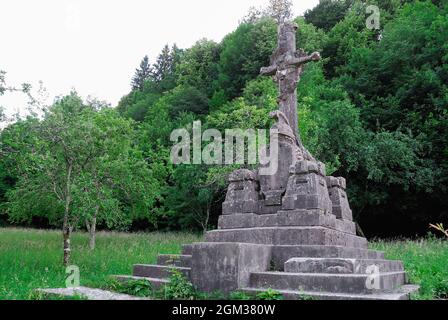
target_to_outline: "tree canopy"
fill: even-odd
[[[277,108],[277,89],[271,79],[259,77],[259,68],[267,66],[277,43],[277,24],[270,13],[253,11],[220,42],[202,39],[186,50],[166,45],[154,62],[144,58],[137,70],[129,94],[123,97],[115,109],[93,107],[72,94],[57,101],[43,119],[31,117],[10,125],[0,132],[0,210],[3,223],[20,222],[61,225],[65,211],[72,227],[84,227],[96,215],[99,228],[202,230],[215,226],[225,193],[225,174],[234,168],[206,165],[174,165],[170,163],[171,131],[184,127],[191,133],[193,120],[201,120],[203,128],[227,129],[234,128],[270,128],[269,112]],[[389,0],[322,0],[315,8],[294,19],[299,26],[297,36],[298,46],[306,51],[321,51],[322,61],[306,67],[298,87],[299,127],[303,142],[314,156],[326,163],[329,173],[347,178],[349,196],[356,220],[368,236],[390,236],[426,234],[429,223],[447,222],[448,136],[448,7],[445,1]],[[380,8],[380,30],[366,28],[366,6],[372,4]],[[5,92],[4,73],[0,74],[0,94]],[[70,208],[66,209],[68,184],[70,188]]]

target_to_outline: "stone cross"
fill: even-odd
[[[262,68],[261,75],[273,76],[275,81],[278,83],[280,95],[278,100],[279,104],[279,111],[283,113],[288,120],[292,130],[300,147],[303,147],[300,138],[298,128],[297,95],[297,84],[303,71],[303,67],[307,62],[320,60],[320,55],[317,51],[310,55],[305,54],[302,50],[296,50],[296,32],[298,28],[297,24],[290,22],[284,22],[279,25],[278,32],[278,47],[271,58],[271,66]]]

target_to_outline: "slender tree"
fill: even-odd
[[[131,82],[132,90],[142,90],[143,88],[144,82],[150,78],[152,74],[152,69],[147,55],[145,55],[140,64],[139,68],[137,68]]]
[[[279,24],[291,18],[292,16],[292,7],[293,5],[291,0],[270,0],[267,8],[265,12],[265,15],[269,16],[276,20]]]

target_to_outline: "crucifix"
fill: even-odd
[[[279,25],[278,32],[278,47],[271,58],[271,66],[267,67],[261,68],[261,75],[273,76],[274,80],[278,84],[280,94],[278,99],[279,107],[279,111],[284,114],[295,136],[298,145],[303,148],[298,129],[297,94],[297,84],[303,71],[303,65],[311,61],[316,61],[320,60],[320,55],[317,51],[309,55],[305,54],[304,50],[296,50],[296,32],[298,28],[297,24],[290,22],[284,22]]]

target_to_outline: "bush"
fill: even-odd
[[[145,280],[132,280],[124,282],[118,281],[114,279],[108,283],[107,288],[113,291],[134,296],[141,297],[149,297],[153,295],[152,285],[149,281]]]
[[[186,279],[184,275],[179,271],[175,269],[171,269],[171,275],[170,280],[168,284],[164,286],[164,298],[167,300],[194,300],[198,298],[198,294],[195,289],[192,283]]]
[[[234,291],[236,292],[232,292],[229,296],[229,300],[251,300],[251,297],[247,294],[243,292],[239,291]]]
[[[283,297],[281,293],[270,288],[269,289],[256,295],[257,300],[282,300],[283,298]]]

